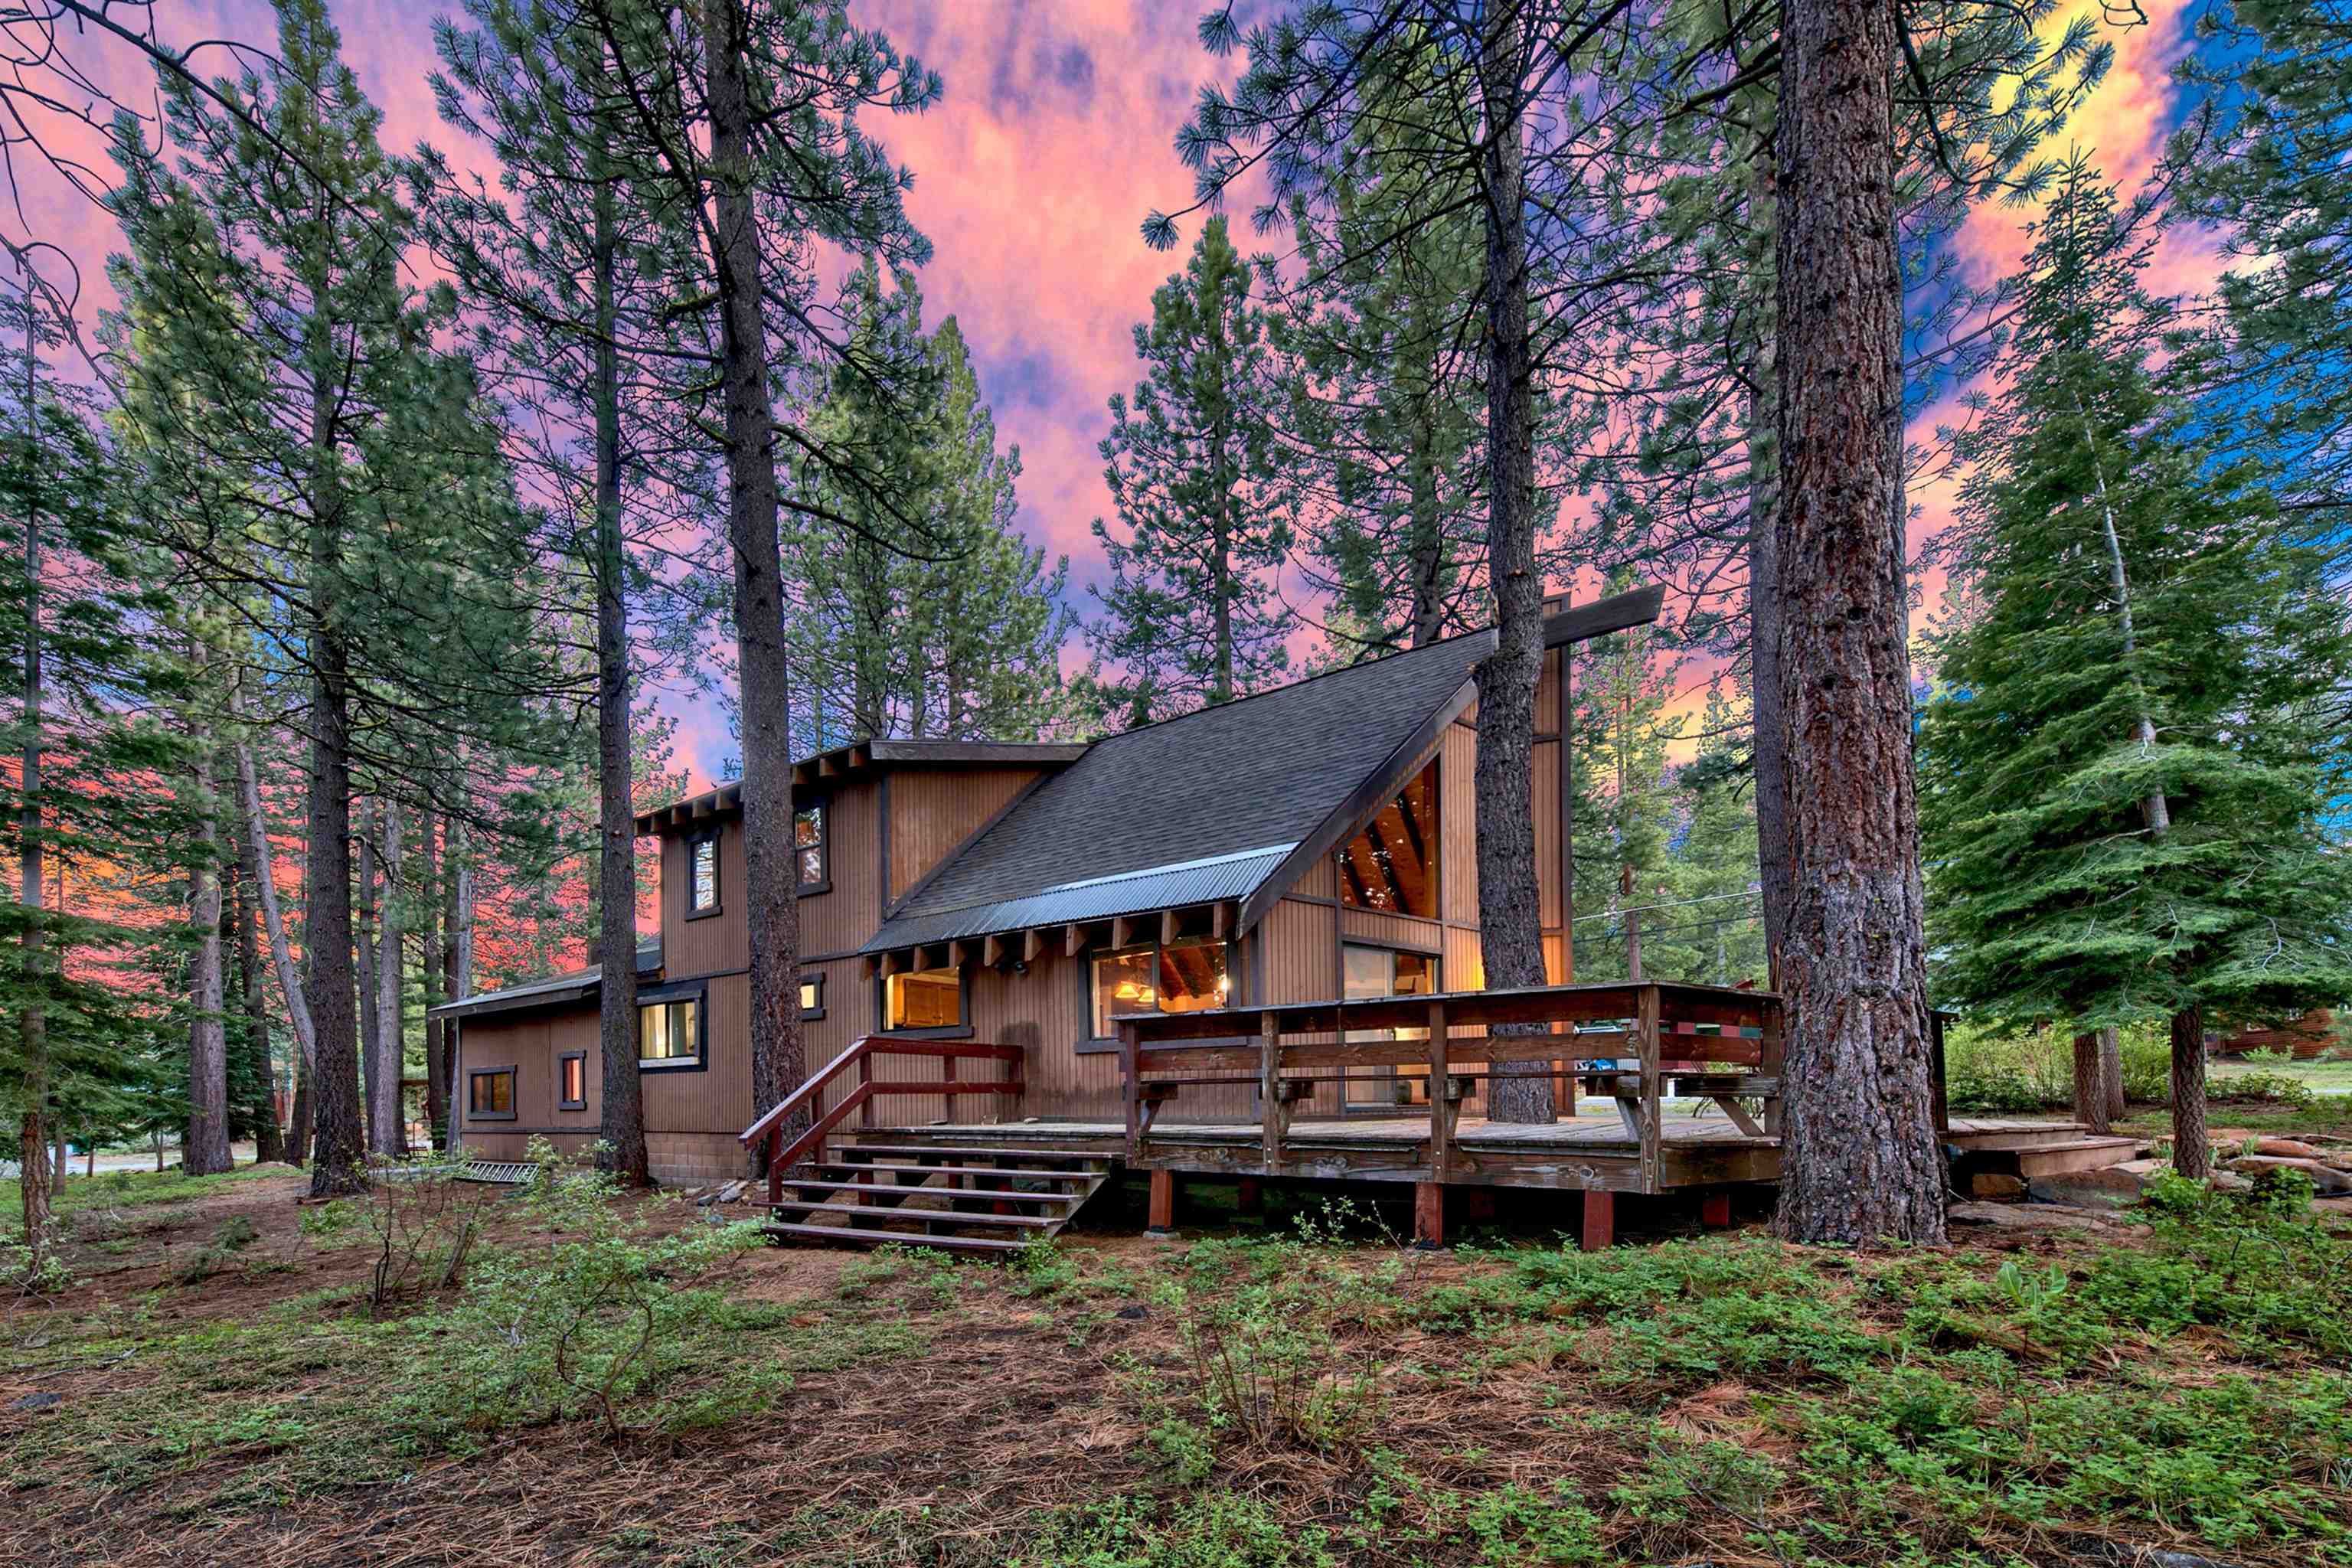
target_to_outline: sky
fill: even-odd
[[[1201,0],[853,0],[852,16],[942,75],[944,96],[921,116],[873,116],[866,126],[916,178],[906,205],[935,251],[920,279],[929,321],[958,317],[1003,440],[1022,451],[1019,526],[1034,543],[1071,558],[1072,601],[1083,616],[1093,608],[1085,588],[1105,575],[1088,525],[1108,508],[1097,447],[1108,426],[1107,400],[1136,379],[1131,331],[1182,255],[1147,249],[1139,230],[1148,210],[1186,206],[1192,185],[1171,144],[1202,80],[1232,75],[1235,63],[1209,57],[1194,36]],[[2116,35],[2116,67],[2072,132],[2128,190],[2146,175],[2179,108],[2168,71],[2189,43],[2183,0],[2147,0],[2149,26]],[[457,153],[457,138],[437,121],[425,77],[434,65],[430,25],[446,5],[344,0],[334,7],[351,63],[384,114],[384,142],[404,152],[422,138]],[[101,262],[115,242],[105,216],[36,170],[19,193],[37,226],[74,253],[87,290],[85,319],[105,300]],[[163,0],[158,24],[167,43],[225,37],[267,46],[274,32],[268,6],[251,0]],[[1952,242],[1971,279],[1987,282],[2013,268],[2024,250],[2029,211],[1989,205]],[[716,701],[674,693],[664,704],[679,721],[679,753],[699,787],[735,752]],[[2192,239],[2168,247],[2150,280],[2160,290],[2202,286],[2213,270],[2212,250]],[[1948,520],[1954,486],[1949,480],[1917,492],[1923,533]],[[135,91],[144,74],[126,61],[107,84]],[[1917,416],[1922,434],[1951,412],[1940,404]],[[197,60],[206,75],[231,69],[224,52]],[[2066,5],[2049,26],[2053,34],[2086,5]]]

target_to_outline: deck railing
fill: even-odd
[[[1021,1047],[960,1040],[913,1039],[889,1036],[867,1036],[857,1040],[738,1136],[744,1148],[765,1143],[769,1201],[781,1201],[784,1172],[804,1160],[822,1161],[825,1142],[835,1128],[854,1112],[871,1126],[875,1100],[889,1096],[943,1096],[950,1101],[962,1095],[1020,1097],[1024,1086],[1018,1073],[1025,1054]],[[940,1077],[929,1081],[885,1080],[875,1077],[875,1061],[880,1058],[927,1058],[941,1063]],[[989,1060],[1009,1063],[1005,1078],[992,1081],[959,1079],[959,1061]],[[786,1133],[805,1113],[810,1124],[786,1145]]]
[[[1349,1069],[1427,1069],[1429,1180],[1444,1183],[1454,1170],[1457,1125],[1463,1102],[1503,1064],[1544,1063],[1614,1100],[1640,1155],[1643,1189],[1659,1191],[1664,1088],[1669,1076],[1685,1080],[1688,1093],[1714,1100],[1742,1131],[1758,1137],[1779,1134],[1782,1038],[1780,999],[1775,993],[1651,982],[1563,985],[1117,1016],[1129,1163],[1145,1163],[1160,1110],[1188,1087],[1244,1085],[1249,1079],[1200,1075],[1255,1069],[1265,1171],[1282,1170],[1295,1108],[1317,1085],[1349,1082]],[[1763,1101],[1760,1120],[1746,1108],[1749,1099]],[[1419,1038],[1395,1038],[1401,1030],[1421,1031]]]

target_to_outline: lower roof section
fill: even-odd
[[[427,1009],[428,1017],[448,1019],[570,1005],[597,996],[601,985],[601,965],[591,965],[583,970],[489,992],[467,995]],[[635,966],[640,975],[660,972],[663,960],[663,948],[658,941],[639,946]]]
[[[1297,846],[1293,841],[1223,855],[1062,883],[1033,893],[935,912],[904,915],[887,921],[859,952],[870,954],[1031,928],[1045,928],[1172,909],[1242,900],[1257,889]]]

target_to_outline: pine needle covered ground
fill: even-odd
[[[1316,1564],[2059,1564],[2137,1562],[2146,1548],[2265,1568],[2352,1560],[2352,1239],[2288,1193],[2217,1203],[2179,1187],[2149,1219],[2075,1234],[2005,1233],[1952,1252],[1862,1256],[1783,1247],[1752,1230],[1577,1254],[1541,1236],[1417,1257],[1343,1210],[1148,1244],[1117,1210],[1013,1266],[719,1245],[697,1209],[673,1200],[616,1200],[614,1224],[555,1234],[549,1211],[508,1195],[491,1200],[457,1289],[419,1269],[377,1310],[367,1295],[388,1250],[364,1209],[298,1207],[300,1175],[266,1172],[226,1178],[100,1178],[70,1189],[68,1294],[10,1303],[0,1357],[0,1561],[20,1565],[310,1564],[1067,1564],[1096,1568],[1305,1568]],[[541,1355],[551,1323],[584,1300],[626,1300],[633,1282],[659,1290],[658,1342],[604,1382],[609,1412],[582,1392],[581,1367],[635,1340],[583,1330],[563,1377]],[[591,1251],[604,1259],[594,1276],[530,1270]],[[521,1285],[551,1293],[536,1318],[516,1313]]]

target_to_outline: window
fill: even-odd
[[[474,1121],[511,1121],[516,1119],[515,1101],[516,1068],[511,1065],[499,1068],[470,1070],[468,1074],[467,1117]]]
[[[688,913],[689,917],[716,913],[719,910],[721,895],[719,858],[719,842],[717,830],[692,838],[688,843],[689,881]]]
[[[817,1019],[824,1016],[824,989],[825,976],[822,973],[803,976],[800,986],[800,999],[801,1016],[803,1019]]]
[[[1229,999],[1228,945],[1217,938],[1186,940],[1164,946],[1150,944],[1100,955],[1092,960],[1092,1026],[1096,1039],[1110,1037],[1115,1027],[1110,1021],[1118,1013],[1153,1012],[1181,1013],[1227,1005]]]
[[[798,891],[805,894],[830,890],[825,805],[819,804],[804,807],[796,812],[794,824],[798,870]]]
[[[1349,906],[1427,918],[1437,916],[1437,773],[1433,762],[1338,853],[1340,901]]]
[[[1427,954],[1352,943],[1342,945],[1343,994],[1347,999],[1432,994],[1437,990],[1437,959]],[[1351,1076],[1345,1091],[1344,1106],[1349,1110],[1393,1110],[1397,1104],[1395,1068],[1378,1069],[1361,1079]],[[1349,1029],[1343,1037],[1349,1042],[1426,1039],[1426,1028]],[[1426,1079],[1425,1069],[1412,1076]]]
[[[640,1003],[640,1068],[646,1069],[667,1069],[701,1067],[703,1055],[703,998],[698,994],[646,1000]]]
[[[559,1056],[559,1110],[583,1110],[586,1107],[585,1077],[586,1052],[569,1052]]]
[[[926,1030],[960,1028],[964,1023],[961,971],[956,967],[896,973],[887,977],[885,1026],[891,1030]]]

